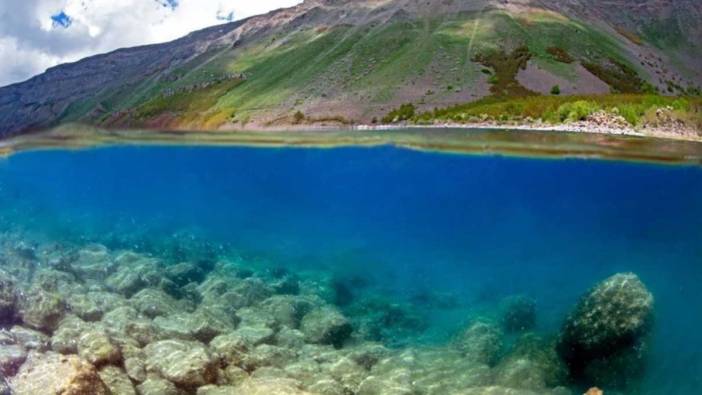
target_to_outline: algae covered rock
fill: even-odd
[[[174,384],[167,380],[157,377],[150,377],[141,384],[137,386],[137,391],[139,395],[182,395],[185,393],[177,388]]]
[[[151,288],[146,288],[134,295],[130,300],[133,307],[138,311],[148,317],[151,318],[168,315],[184,310],[188,310],[190,306],[186,306],[182,303],[180,303],[164,292],[160,290]]]
[[[106,279],[106,285],[112,290],[128,297],[133,295],[142,289],[154,286],[158,284],[162,276],[159,259],[147,257],[133,252],[124,252],[116,256],[114,261],[118,269]]]
[[[163,337],[170,338],[176,338],[186,340],[198,340],[204,342],[208,342],[218,335],[229,332],[234,329],[234,322],[228,318],[225,314],[217,314],[217,312],[207,308],[200,308],[193,313],[179,313],[163,317],[156,317],[153,322],[155,327],[160,331]]]
[[[109,251],[104,245],[98,244],[90,244],[79,250],[75,255],[75,261],[71,262],[71,271],[84,280],[103,280],[109,275],[114,272],[116,266],[111,257]]]
[[[217,371],[216,360],[202,343],[176,340],[164,340],[148,345],[144,350],[146,355],[147,371],[152,371],[180,386],[191,388],[213,383],[216,379]]]
[[[16,341],[17,343],[22,345],[25,349],[30,350],[45,351],[49,349],[50,345],[50,338],[46,335],[38,331],[28,328],[16,325],[9,330],[11,335]]]
[[[77,349],[80,356],[94,365],[115,364],[122,361],[121,350],[114,343],[110,337],[105,331],[95,328],[91,328],[81,334],[77,341]]]
[[[538,391],[542,391],[548,388],[552,388],[567,382],[568,371],[566,366],[557,354],[554,342],[544,340],[532,334],[525,334],[519,338],[511,352],[500,361],[496,368],[496,383],[507,387],[528,389]]]
[[[24,324],[33,328],[47,332],[51,332],[55,330],[65,313],[66,309],[64,300],[58,293],[46,291],[39,288],[33,287],[20,302],[20,316]]]
[[[625,273],[615,275],[603,281],[587,293],[581,300],[565,322],[559,337],[558,346],[558,353],[568,365],[572,377],[579,380],[597,379],[602,380],[607,378],[594,372],[607,372],[606,376],[623,378],[639,373],[643,365],[643,358],[646,348],[646,336],[650,332],[653,315],[654,297],[634,273]]]
[[[9,381],[14,395],[60,394],[65,395],[108,395],[109,391],[105,386],[95,368],[88,362],[76,356],[66,356],[54,353],[43,354],[32,352],[21,368],[18,374]]]
[[[490,321],[478,320],[471,325],[456,338],[456,348],[463,353],[465,357],[471,360],[489,365],[494,365],[497,361],[501,349],[503,345],[502,341],[503,335],[499,327]]]
[[[136,395],[136,390],[127,374],[121,369],[115,366],[106,366],[99,370],[99,376],[109,391],[110,395]]]
[[[349,338],[352,332],[352,328],[350,322],[337,309],[328,306],[316,309],[305,315],[302,320],[300,326],[300,330],[304,333],[306,341],[310,343],[329,344],[339,348]]]

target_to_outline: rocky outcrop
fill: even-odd
[[[634,273],[624,273],[615,275],[603,281],[587,293],[580,301],[563,326],[558,342],[558,353],[568,365],[572,377],[577,380],[596,382],[602,385],[626,386],[633,377],[641,373],[647,348],[646,339],[650,331],[653,317],[654,297]]]

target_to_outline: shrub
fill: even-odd
[[[555,85],[551,88],[550,93],[553,95],[560,95],[561,92],[560,87],[559,85]]]
[[[305,116],[301,111],[297,111],[293,116],[294,122],[294,124],[299,124],[304,121],[305,117]]]
[[[578,101],[562,104],[557,111],[560,121],[567,121],[572,122],[585,120],[587,117],[600,109],[596,103],[579,99]]]
[[[393,110],[389,113],[382,119],[383,123],[392,123],[409,120],[414,117],[416,111],[415,106],[411,103],[401,105],[398,109]]]

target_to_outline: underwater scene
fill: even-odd
[[[497,395],[702,394],[702,166],[662,165],[608,160],[527,158],[423,152],[387,146],[330,149],[120,145],[82,150],[36,150],[17,153],[0,160],[0,394],[281,395]]]

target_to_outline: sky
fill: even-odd
[[[22,81],[60,63],[71,62],[92,55],[126,47],[170,41],[198,29],[263,13],[274,9],[296,5],[301,0],[0,0],[0,86]]]

